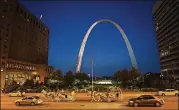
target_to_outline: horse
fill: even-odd
[[[87,96],[91,96],[91,101],[95,101],[100,102],[102,97],[103,97],[105,96],[101,93],[98,93],[95,91],[94,90],[92,94],[92,91],[87,91]]]

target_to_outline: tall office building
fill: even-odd
[[[158,45],[158,50],[160,55],[160,61],[161,73],[171,75],[179,76],[179,0],[163,0],[161,1],[157,1],[154,6],[153,9],[153,15],[156,31],[156,37]]]
[[[48,54],[49,34],[49,30],[47,26],[43,24],[41,20],[34,16],[19,3],[15,0],[0,0],[0,41],[1,49],[0,47],[1,57],[1,86],[3,87],[6,81],[7,84],[13,80],[14,80],[18,82],[22,82],[26,79],[32,78],[37,75],[40,79],[40,81],[43,81],[44,77],[48,75],[48,71],[51,71],[51,69],[48,65]]]

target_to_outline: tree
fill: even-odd
[[[117,82],[118,84],[121,80],[121,71],[119,69],[118,71],[114,73],[113,78],[113,80]]]
[[[135,79],[140,76],[140,72],[134,67],[133,66],[129,72],[131,77],[129,77],[133,79],[131,80]]]
[[[36,87],[40,86],[39,82],[37,80],[34,85]]]
[[[48,86],[48,83],[47,83],[49,79],[49,77],[44,77],[44,85],[47,86]]]
[[[118,75],[117,75],[121,82],[121,86],[125,88],[128,86],[128,81],[130,80],[130,76],[128,70],[127,69],[123,69],[120,73],[118,70]]]
[[[74,76],[72,71],[68,71],[65,75],[64,78],[64,82],[66,87],[72,86],[75,80],[75,76]]]
[[[118,71],[114,73],[113,79],[118,82],[120,81],[122,85],[124,88],[128,85],[128,81],[131,79],[129,73],[127,69],[124,69],[121,71],[118,70]]]
[[[85,80],[89,80],[89,76],[85,73],[75,73],[75,78],[79,80],[80,80],[80,82],[84,81]]]
[[[52,72],[49,74],[49,78],[53,80],[63,81],[61,80],[63,80],[63,76],[62,72],[58,69],[54,72]]]
[[[32,79],[27,79],[24,84],[24,86],[28,86],[32,87],[34,84],[34,80]]]

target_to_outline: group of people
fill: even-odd
[[[122,92],[120,88],[117,88],[117,90],[115,94],[112,94],[110,89],[109,88],[105,94],[99,93],[98,93],[95,91],[90,91],[89,93],[91,96],[91,101],[99,101],[97,102],[103,101],[107,102],[118,101],[122,101],[123,99],[123,97]]]
[[[120,88],[118,88],[117,87],[116,92],[111,92],[111,91],[109,88],[106,93],[101,93],[94,91],[88,91],[88,97],[90,94],[91,98],[91,101],[106,102],[118,101],[122,101],[123,99],[123,97],[122,92]],[[63,100],[66,101],[74,101],[75,99],[75,91],[73,90],[72,89],[71,93],[64,92],[63,88],[62,90],[57,89],[59,90],[53,91],[48,91],[42,90],[42,92],[45,96],[47,98],[51,100],[52,101],[56,101],[58,102]]]
[[[49,98],[53,101],[63,101],[61,100],[68,101],[74,101],[75,100],[74,96],[75,98],[75,92],[72,90],[70,94],[66,94],[62,88],[61,92],[59,89],[56,91],[49,91],[51,90],[48,91],[42,90],[42,93],[46,96],[44,97]]]
[[[21,96],[25,96],[25,91],[17,91],[20,97]]]

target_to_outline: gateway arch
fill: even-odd
[[[135,56],[130,43],[126,35],[122,29],[118,24],[111,20],[107,19],[103,19],[99,20],[93,23],[86,33],[84,37],[83,41],[81,45],[78,57],[77,64],[76,73],[80,72],[81,68],[81,65],[83,56],[86,43],[88,39],[89,35],[94,27],[98,24],[102,22],[109,22],[111,23],[118,29],[122,36],[124,40],[128,50],[132,65],[134,67],[137,69],[138,69],[138,68]]]

